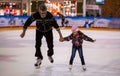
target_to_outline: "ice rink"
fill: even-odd
[[[71,41],[67,42],[59,42],[59,36],[55,30],[53,30],[54,36],[54,54],[53,59],[54,57],[54,63],[50,63],[47,56],[47,48],[48,50],[46,43],[45,38],[42,39],[42,53],[44,57],[41,67],[38,69],[37,70],[34,66],[35,61],[36,63],[36,58],[34,57],[35,49],[35,30],[33,29],[28,29],[24,38],[20,38],[20,33],[21,35],[22,30],[1,30],[0,33],[0,76],[120,76],[120,31],[116,31],[96,30],[80,30],[84,33],[90,37],[97,40],[96,41],[95,43],[84,41],[83,46],[83,51],[85,59],[87,70],[85,71],[82,70],[81,66],[81,62],[77,51],[74,61],[73,67],[71,71],[68,68],[69,61],[71,53]],[[71,32],[71,30],[69,29],[62,29],[61,31],[64,37],[69,35]]]

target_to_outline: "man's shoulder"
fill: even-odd
[[[48,11],[47,11],[47,15],[54,16]]]

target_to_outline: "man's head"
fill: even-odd
[[[46,17],[47,13],[47,6],[46,8],[45,4],[41,4],[39,7],[39,12],[41,17],[44,18]]]

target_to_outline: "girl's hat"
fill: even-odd
[[[73,25],[71,29],[72,33],[73,32],[77,31],[78,27],[79,26]]]

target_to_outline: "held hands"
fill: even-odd
[[[64,41],[64,38],[62,37],[60,37],[59,41],[62,42]]]

